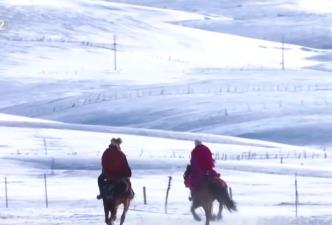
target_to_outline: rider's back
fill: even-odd
[[[114,145],[110,145],[108,149],[106,149],[102,157],[102,162],[103,172],[107,177],[111,179],[118,180],[122,178],[131,177],[131,170],[128,164],[127,159],[125,155],[118,147]]]
[[[200,170],[206,172],[212,170],[214,166],[214,160],[212,156],[212,154],[209,148],[206,146],[202,144],[198,145],[193,149],[193,150],[191,154],[191,166],[192,166],[194,170]]]

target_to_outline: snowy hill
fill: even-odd
[[[14,0],[1,3],[1,14],[6,24],[0,34],[3,48],[0,54],[4,60],[0,65],[0,81],[2,96],[0,103],[0,112],[58,120],[62,122],[160,129],[179,131],[203,132],[248,137],[300,145],[329,146],[331,141],[327,135],[330,128],[330,96],[331,84],[330,73],[303,69],[308,67],[321,69],[330,67],[328,57],[329,51],[288,44],[284,45],[285,71],[281,71],[282,53],[282,43],[266,41],[222,33],[200,30],[177,25],[185,21],[206,21],[206,13],[222,15],[221,21],[234,21],[235,15],[249,11],[218,11],[225,2],[220,2],[220,7],[210,4],[203,8],[200,1],[193,5],[175,1],[167,7],[186,10],[190,6],[194,12],[175,11],[168,9],[115,3],[106,1],[62,1],[56,4],[52,1],[24,1]],[[268,5],[255,3],[250,5],[252,15],[263,8],[272,12],[280,10],[292,10],[289,4]],[[115,72],[113,44],[114,35],[116,36],[117,56],[117,67]],[[155,2],[154,6],[164,6],[165,2]],[[312,132],[301,132],[308,127],[312,128]],[[250,34],[254,33],[248,28],[242,30]],[[264,21],[274,23],[269,16]],[[274,33],[266,32],[273,38]],[[328,14],[319,14],[328,18]],[[215,30],[213,26],[206,30]],[[303,15],[309,12],[303,10]],[[294,18],[291,22],[299,21]]]
[[[268,1],[242,0],[229,1],[225,0],[214,1],[210,1],[206,5],[206,1],[198,0],[192,0],[184,1],[178,0],[172,1],[160,0],[156,1],[146,0],[135,1],[131,0],[114,0],[117,2],[121,2],[181,10],[192,12],[197,12],[205,15],[204,19],[197,19],[181,22],[181,24],[208,30],[216,31],[250,37],[281,42],[283,36],[287,43],[289,43],[321,49],[331,49],[331,23],[332,3],[328,0],[318,0],[314,1],[308,0],[296,0],[288,1],[272,0]]]

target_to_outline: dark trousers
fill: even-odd
[[[102,186],[103,186],[105,181],[103,181],[107,178],[104,173],[101,173],[99,177],[98,178],[98,185],[100,193],[102,192]]]

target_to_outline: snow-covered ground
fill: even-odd
[[[240,212],[231,214],[224,212],[224,224],[273,225],[331,225],[332,221],[330,214],[332,208],[331,189],[332,167],[330,134],[332,130],[331,29],[331,3],[327,0],[283,0],[187,1],[113,0],[1,0],[0,5],[0,135],[0,224],[103,224],[102,204],[95,199],[97,192],[96,179],[100,170],[100,156],[112,137],[122,136],[123,146],[133,170],[133,184],[136,196],[128,213],[126,224],[193,224],[194,220],[189,212],[188,190],[183,185],[182,174],[188,162],[194,139],[199,137],[211,148],[217,161],[217,169],[232,188]],[[300,200],[299,217],[295,219],[294,194],[295,173],[298,180]],[[169,175],[173,177],[168,213],[164,214],[164,199]],[[45,208],[43,175],[47,174],[49,207]],[[5,176],[8,181],[9,208],[5,207]],[[148,191],[148,205],[143,204],[142,189],[145,185]],[[117,48],[115,62],[114,39]]]
[[[295,223],[294,192],[295,174],[298,174],[298,180],[300,197],[299,220],[305,222],[311,220],[317,221],[309,224],[328,224],[332,221],[327,216],[331,209],[330,189],[332,173],[331,158],[323,151],[273,143],[236,138],[196,134],[158,131],[134,129],[135,134],[122,134],[131,132],[109,127],[65,124],[1,115],[4,121],[0,126],[2,135],[1,148],[1,176],[7,176],[9,208],[5,209],[5,199],[3,194],[0,198],[1,206],[1,224],[15,224],[19,223],[40,224],[86,224],[103,222],[102,205],[95,198],[97,191],[96,179],[100,170],[100,157],[111,137],[121,136],[124,140],[123,147],[133,171],[132,181],[136,194],[127,218],[127,224],[153,224],[157,220],[167,220],[169,224],[191,224],[193,220],[189,212],[190,203],[187,199],[189,193],[183,184],[182,174],[189,160],[190,151],[193,146],[192,139],[199,138],[213,141],[209,144],[217,161],[217,168],[233,190],[233,195],[239,206],[239,212],[232,214],[224,212],[224,224],[291,224]],[[169,176],[173,177],[169,201],[168,215],[164,214],[164,198]],[[43,173],[47,175],[49,208],[45,209]],[[143,204],[142,187],[147,187],[148,205]],[[4,182],[1,181],[0,192],[4,193]]]

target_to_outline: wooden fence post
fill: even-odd
[[[5,26],[5,20],[1,19],[0,20],[0,30],[3,30]]]
[[[54,173],[55,161],[53,157],[52,156],[51,165],[51,175],[54,175]]]
[[[143,191],[144,205],[148,204],[147,203],[146,194],[146,188],[147,187],[143,186]]]
[[[8,192],[7,181],[7,177],[5,177],[5,194],[6,208],[8,208]]]
[[[229,194],[231,199],[233,199],[232,189],[233,188],[229,187]]]
[[[46,138],[43,138],[43,140],[45,155],[49,154],[48,153],[47,146]]]
[[[281,59],[281,64],[282,68],[280,69],[285,70],[285,38],[283,34],[282,39],[282,46],[281,48],[282,52]]]
[[[117,71],[117,46],[116,39],[116,35],[113,36],[113,41],[114,55],[114,71]]]
[[[298,189],[297,174],[295,174],[295,209],[296,219],[298,216],[298,206],[299,202]]]
[[[170,175],[169,178],[168,185],[166,193],[165,206],[165,214],[167,214],[167,209],[168,201],[168,197],[171,186],[171,182],[172,178]]]
[[[45,173],[44,175],[44,180],[45,194],[45,203],[47,209],[48,207],[48,198],[47,183],[47,178]]]

